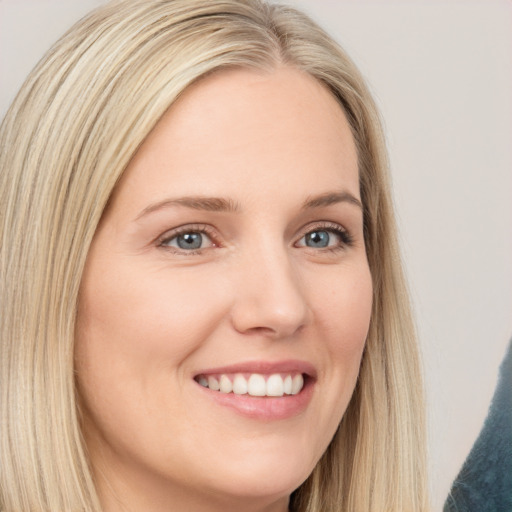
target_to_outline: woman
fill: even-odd
[[[421,389],[414,333],[396,245],[382,133],[375,106],[358,71],[339,47],[307,17],[290,8],[251,1],[120,1],[99,8],[64,36],[29,77],[4,120],[1,131],[2,432],[1,509],[6,511],[65,510],[264,510],[268,511],[427,510]]]

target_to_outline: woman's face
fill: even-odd
[[[167,112],[133,158],[98,229],[89,254],[81,288],[76,345],[76,367],[85,436],[105,510],[116,510],[120,503],[127,503],[131,510],[213,510],[239,506],[239,510],[286,510],[288,495],[306,479],[332,439],[353,392],[370,320],[372,296],[371,278],[365,252],[356,149],[346,117],[332,95],[312,78],[288,67],[266,74],[243,70],[220,71],[193,86]]]

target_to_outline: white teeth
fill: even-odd
[[[221,375],[220,382],[220,391],[223,393],[228,393],[232,392],[233,388],[231,380],[225,375]]]
[[[265,396],[274,397],[281,397],[285,395],[296,395],[301,391],[304,385],[304,380],[302,374],[288,374],[283,377],[282,375],[277,373],[266,377],[261,374],[253,373],[247,379],[241,374],[236,374],[230,377],[225,374],[216,377],[212,376],[206,377],[202,375],[197,378],[197,383],[214,391],[219,391],[223,393],[234,393],[238,395],[250,394],[250,396],[261,397]]]
[[[208,377],[208,386],[211,390],[218,391],[220,390],[220,386],[218,380],[214,377],[210,377],[212,376]]]
[[[278,374],[274,374],[269,377],[267,381],[266,394],[269,396],[283,396],[284,392],[284,385],[283,378]]]
[[[248,384],[246,380],[242,375],[238,374],[234,377],[233,384],[233,392],[240,395],[247,394],[248,392]]]
[[[265,380],[263,376],[259,374],[252,374],[248,381],[248,394],[252,396],[266,396],[266,384]]]
[[[292,384],[292,395],[298,394],[301,390],[303,387],[304,383],[302,374],[298,374],[293,377]]]
[[[283,384],[284,393],[289,395],[292,394],[292,377],[289,375],[288,374],[284,380],[284,386]]]

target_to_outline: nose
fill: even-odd
[[[260,251],[257,255],[253,254],[251,258],[247,259],[236,274],[237,283],[232,312],[232,321],[235,329],[239,332],[247,334],[259,334],[276,339],[288,338],[300,331],[308,322],[310,311],[307,301],[305,283],[302,282],[300,274],[284,251]]]

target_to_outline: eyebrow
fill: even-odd
[[[146,215],[155,211],[175,206],[181,206],[197,210],[215,212],[240,212],[241,208],[238,203],[228,198],[196,196],[187,196],[178,198],[166,199],[153,204],[145,208],[136,218],[137,220]],[[362,209],[362,202],[350,193],[346,191],[340,192],[332,192],[309,198],[304,202],[301,208],[303,210],[326,207],[343,202],[347,202],[356,206]]]
[[[342,191],[340,192],[328,193],[313,197],[307,199],[304,203],[302,207],[303,210],[317,208],[327,207],[334,204],[345,202],[352,204],[362,209],[363,207],[361,201],[352,194],[346,191]]]
[[[193,209],[198,210],[216,212],[237,212],[241,209],[239,205],[230,199],[215,197],[191,196],[163,200],[147,207],[137,216],[136,220],[154,211],[175,206],[182,206]]]

